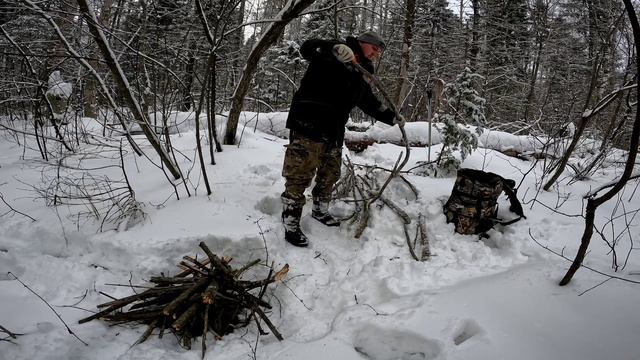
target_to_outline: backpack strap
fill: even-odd
[[[514,223],[518,221],[523,218],[527,219],[524,214],[522,205],[517,197],[515,189],[515,181],[506,179],[500,176],[503,184],[503,190],[507,195],[509,199],[510,203],[510,210],[520,217],[507,221],[501,222],[496,222],[502,225],[509,225]]]

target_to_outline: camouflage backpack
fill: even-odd
[[[444,212],[447,218],[447,223],[453,222],[455,226],[455,231],[461,234],[483,234],[496,224],[509,225],[525,217],[520,203],[516,195],[514,180],[506,179],[494,173],[471,169],[460,169],[457,173],[455,184],[450,197],[444,206]],[[502,221],[496,217],[498,208],[497,200],[503,191],[508,195],[510,202],[510,210],[520,216],[510,221]]]

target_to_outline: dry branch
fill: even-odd
[[[636,114],[629,143],[629,153],[623,174],[612,188],[604,194],[598,197],[594,194],[588,199],[585,214],[585,225],[581,240],[581,244],[573,262],[569,269],[559,284],[563,286],[567,285],[573,277],[576,271],[580,268],[585,257],[586,256],[595,225],[595,219],[596,211],[598,207],[611,199],[623,189],[631,177],[634,169],[640,142],[640,103],[637,105]],[[636,51],[640,48],[640,24],[637,17],[635,8],[630,0],[623,0],[632,27],[634,40]],[[640,88],[636,87],[636,96],[640,96]],[[636,71],[640,71],[640,64],[638,62]]]
[[[429,240],[427,236],[426,225],[426,220],[423,214],[420,212],[418,219],[418,225],[419,229],[420,241],[422,247],[420,261],[424,261],[428,260],[431,256],[430,245]]]
[[[248,269],[258,264],[261,260],[254,260],[236,270],[229,265],[230,259],[220,257],[212,252],[203,241],[199,245],[207,256],[201,261],[187,255],[177,266],[186,270],[173,277],[163,276],[151,277],[150,281],[156,285],[140,293],[107,302],[97,306],[101,311],[78,321],[84,323],[98,318],[120,324],[127,323],[140,323],[148,325],[146,330],[134,345],[144,342],[159,327],[159,338],[167,328],[179,337],[182,346],[189,348],[195,337],[202,336],[202,357],[205,353],[207,333],[211,332],[218,338],[248,324],[254,319],[263,321],[271,331],[280,340],[284,339],[262,309],[271,309],[271,305],[262,298],[267,286],[284,278],[288,271],[288,264],[276,272],[271,267],[266,278],[253,280],[243,280],[239,277]]]
[[[400,167],[402,154],[391,171],[377,166],[361,165],[354,165],[348,156],[344,162],[346,171],[337,184],[336,189],[337,197],[343,201],[354,205],[353,214],[347,217],[355,227],[354,237],[359,238],[368,226],[374,202],[379,201],[393,211],[401,220],[402,231],[410,251],[412,258],[418,261],[427,261],[431,255],[424,216],[419,214],[416,229],[416,240],[412,241],[409,235],[408,225],[412,224],[412,216],[388,198],[381,195],[392,178],[396,177],[418,197],[418,191],[408,180],[397,173]],[[381,177],[384,173],[392,173],[386,179],[384,185],[380,186],[376,180]],[[419,257],[415,249],[419,244],[421,249]]]

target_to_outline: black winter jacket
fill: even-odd
[[[286,125],[291,130],[313,140],[325,142],[335,146],[342,146],[344,138],[345,126],[351,111],[356,105],[367,114],[380,121],[392,125],[394,117],[393,111],[385,107],[373,94],[371,88],[360,73],[350,65],[339,62],[333,54],[333,46],[342,42],[312,39],[304,42],[300,49],[301,56],[310,62],[299,88],[294,95]],[[363,54],[358,41],[352,37],[348,37],[345,42],[353,51],[362,66],[373,73],[373,65]]]

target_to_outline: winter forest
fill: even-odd
[[[639,1],[629,0],[0,0],[0,360],[27,359],[379,359],[638,359],[640,327],[639,178],[638,49],[640,45]],[[304,212],[300,226],[310,238],[311,248],[293,248],[284,241],[281,221],[282,163],[290,132],[285,127],[289,106],[309,63],[299,53],[305,39],[343,39],[371,30],[377,32],[387,44],[368,81],[377,97],[407,120],[404,127],[383,125],[356,108],[347,123],[341,177],[334,190],[330,211],[345,220],[338,228],[325,228]],[[515,181],[514,191],[525,213],[520,222],[499,223],[479,236],[459,234],[442,211],[461,167],[489,171]],[[514,219],[513,203],[501,195],[496,214],[500,220]]]

